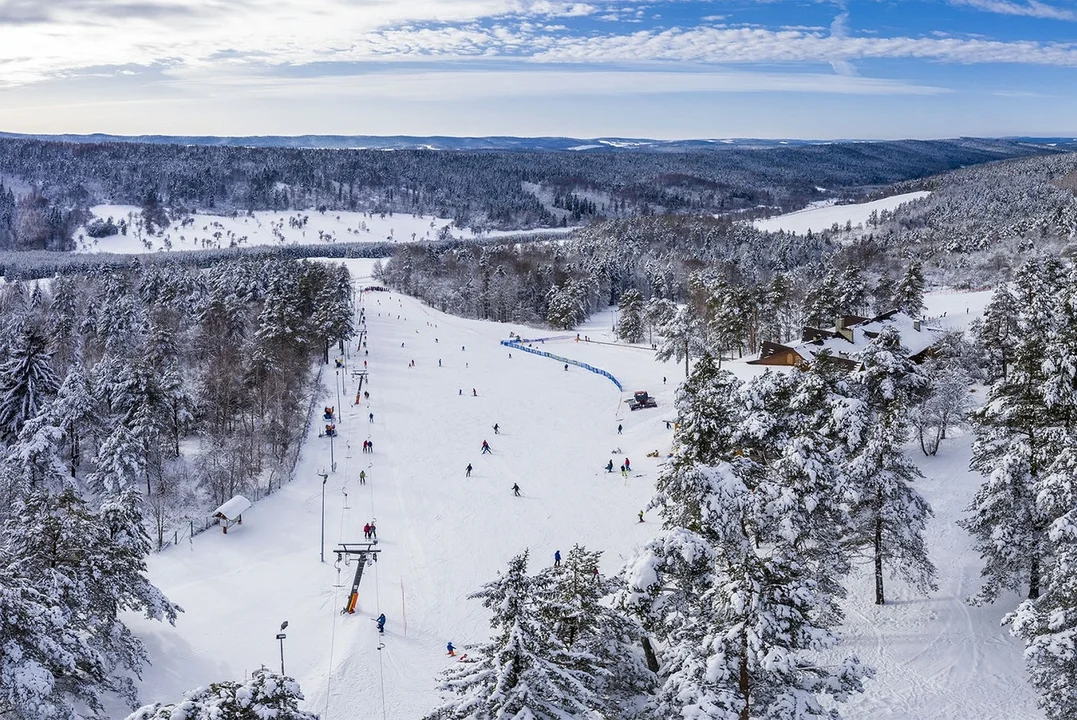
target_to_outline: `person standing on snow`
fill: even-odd
[[[520,488],[518,484],[514,482],[512,489],[516,497],[520,497]]]
[[[384,629],[386,621],[386,617],[384,613],[381,613],[377,619],[377,624],[378,630],[380,634],[384,634]]]
[[[493,426],[493,431],[494,429],[495,435],[498,434],[499,434],[499,424],[495,423]]]
[[[470,477],[473,469],[472,465],[469,463],[466,468],[465,477]]]
[[[621,466],[621,473],[623,477],[627,477],[627,471],[626,467],[623,463]]]
[[[365,539],[370,539],[370,524],[366,523],[363,530]]]
[[[481,454],[492,454],[490,447],[485,439],[482,444]]]
[[[624,463],[626,471],[631,472],[630,460],[626,456]]]
[[[610,459],[606,467],[606,472],[608,473],[612,473],[614,466],[612,459]]]
[[[617,434],[620,435],[621,435],[623,430],[623,427],[620,423],[617,428]]]
[[[366,475],[365,470],[364,470],[360,472],[359,476],[361,485],[364,485],[366,481]]]
[[[453,644],[450,640],[446,645],[447,649],[447,654],[450,656],[455,656],[455,649]]]
[[[640,510],[638,514],[639,516],[639,522],[642,523],[644,522],[644,511]]]
[[[369,422],[372,423],[373,423],[374,419],[374,417],[373,413],[369,413]]]
[[[477,391],[474,387],[473,390],[473,397],[477,397]]]
[[[554,567],[560,567],[561,557],[559,550],[556,550],[554,556]]]
[[[376,527],[373,519],[370,523],[370,533],[371,539],[377,540]]]

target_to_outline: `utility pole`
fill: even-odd
[[[340,389],[341,381],[341,374],[339,369],[335,370],[336,378],[335,386],[337,397],[337,407],[340,412],[342,412],[341,408],[342,408],[340,399],[341,399]],[[338,417],[339,419],[339,412]]]
[[[318,475],[322,478],[321,501],[321,546],[320,561],[324,564],[324,553],[325,521],[325,488],[329,474],[323,471]]]
[[[288,621],[284,621],[280,627],[281,632],[276,635],[276,639],[280,640],[281,668],[281,675],[284,677],[285,673],[284,652],[283,647],[283,642],[286,638],[286,634],[283,632],[288,626]]]
[[[331,459],[331,471],[335,473],[336,468],[334,448],[335,426],[334,427],[334,431],[329,435],[330,439]]]

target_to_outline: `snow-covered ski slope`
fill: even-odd
[[[419,242],[436,240],[445,227],[453,237],[467,239],[477,237],[472,230],[455,227],[451,219],[402,213],[384,214],[344,211],[256,211],[234,217],[204,213],[196,213],[172,223],[160,233],[151,236],[135,228],[141,214],[141,208],[125,205],[100,205],[89,208],[95,219],[104,220],[111,218],[117,226],[124,219],[128,225],[127,233],[100,238],[88,237],[84,226],[76,234],[76,252],[136,254],[174,250],[198,250],[237,247],[368,242]],[[519,232],[492,231],[483,235],[489,237],[513,235]],[[535,233],[560,233],[564,230],[539,230],[520,232]]]
[[[357,383],[347,376],[335,447],[338,467],[326,483],[326,564],[319,563],[320,470],[329,466],[329,439],[317,437],[321,416],[315,417],[293,483],[253,507],[227,536],[212,530],[150,559],[150,577],[186,610],[174,629],[133,618],[152,655],[141,688],[143,702],[177,700],[184,690],[219,679],[240,678],[261,665],[279,667],[278,627],[286,619],[285,670],[301,682],[310,708],[328,720],[366,717],[415,720],[436,705],[435,674],[454,660],[444,654],[447,640],[459,648],[488,636],[488,616],[468,595],[497,574],[512,555],[530,548],[532,569],[551,563],[553,553],[578,543],[605,551],[603,572],[618,571],[625,555],[659,529],[654,514],[640,524],[636,514],[649,500],[660,462],[646,453],[670,448],[673,393],[684,366],[657,364],[648,350],[562,339],[544,349],[608,370],[625,384],[623,394],[607,379],[585,370],[500,346],[511,330],[532,337],[559,333],[449,317],[397,293],[365,294],[369,357],[350,350],[348,372],[368,362],[370,400],[353,407]],[[962,438],[945,443],[938,457],[920,463],[928,477],[921,489],[935,508],[928,544],[940,572],[940,592],[925,598],[896,580],[888,584],[889,605],[875,607],[868,575],[853,579],[845,633],[850,648],[879,671],[865,693],[845,706],[845,717],[863,719],[1041,718],[1023,669],[1020,647],[998,623],[1013,599],[985,608],[968,607],[963,598],[977,589],[979,566],[964,532],[954,524],[979,482],[967,469],[969,440]],[[341,616],[355,565],[335,571],[332,549],[338,541],[363,541],[362,525],[376,517],[380,560],[365,570],[357,614]],[[928,314],[973,317],[986,293],[930,297]],[[630,412],[623,401],[639,388],[657,396],[659,408]],[[610,341],[610,316],[602,314],[580,330],[581,337]],[[628,479],[603,471],[608,459],[619,465],[627,455],[634,469]],[[324,369],[325,405],[336,405],[334,369]],[[371,262],[348,261],[358,283],[365,284]],[[734,361],[727,367],[746,377],[760,369]],[[382,638],[372,621],[382,611],[389,618]],[[479,455],[483,439],[491,444],[493,455]],[[360,452],[366,439],[374,441],[374,454]],[[358,471],[367,470],[368,483],[360,487]],[[463,476],[468,462],[475,466],[471,479]],[[510,491],[515,482],[523,489],[518,499]]]
[[[850,221],[853,227],[866,225],[872,212],[892,211],[900,205],[931,195],[926,190],[896,195],[878,200],[864,203],[840,205],[825,204],[778,216],[754,221],[754,226],[762,231],[775,232],[782,230],[799,234],[804,234],[811,230],[817,232],[831,228],[834,222],[843,227]]]

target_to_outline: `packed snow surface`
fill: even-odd
[[[402,213],[386,214],[343,211],[259,211],[233,216],[198,213],[173,220],[166,228],[150,234],[140,227],[141,208],[124,205],[99,205],[89,208],[95,219],[112,220],[118,226],[121,220],[127,223],[126,234],[118,233],[100,239],[87,236],[85,226],[76,233],[76,251],[133,254],[174,250],[196,250],[251,246],[364,242],[419,242],[436,240],[443,231],[457,238],[469,239],[477,236],[473,231],[456,227],[451,219]],[[505,236],[525,232],[563,232],[563,229],[513,232],[496,231],[485,233],[485,237]]]
[[[893,196],[871,202],[855,204],[814,206],[803,210],[774,217],[754,221],[752,225],[761,230],[771,232],[783,231],[804,234],[810,230],[817,232],[831,228],[836,223],[843,228],[850,222],[853,227],[866,226],[872,212],[892,211],[900,205],[929,196],[929,191],[918,191]]]
[[[128,620],[147,644],[152,662],[141,683],[142,701],[177,701],[185,690],[217,680],[242,678],[261,666],[280,667],[279,626],[286,619],[285,671],[300,680],[309,708],[328,720],[380,717],[415,720],[438,704],[435,676],[456,659],[445,656],[446,641],[459,648],[488,638],[488,613],[466,596],[504,570],[507,559],[527,548],[534,572],[577,543],[605,551],[602,572],[617,573],[632,550],[659,531],[658,518],[649,512],[641,524],[635,514],[649,502],[661,460],[670,447],[674,392],[684,366],[656,364],[649,349],[610,344],[610,314],[598,315],[578,332],[596,342],[575,342],[575,335],[450,317],[399,294],[371,292],[361,298],[367,320],[369,357],[350,345],[346,372],[323,369],[324,396],[316,405],[338,405],[337,467],[324,486],[326,562],[320,563],[321,470],[330,468],[330,439],[318,436],[322,415],[313,417],[294,481],[248,510],[226,536],[216,529],[150,558],[150,578],[185,609],[174,628],[134,617]],[[911,447],[927,477],[919,486],[936,511],[928,530],[928,547],[940,573],[938,592],[926,597],[898,581],[888,581],[888,605],[874,606],[869,566],[851,578],[844,647],[878,670],[863,694],[844,706],[843,716],[859,720],[1041,719],[1023,668],[1020,645],[999,623],[1016,598],[978,609],[964,600],[978,589],[979,563],[966,533],[955,524],[981,480],[968,468],[970,438],[958,433],[930,460]],[[365,568],[357,613],[342,615],[356,565],[334,565],[336,543],[363,541],[363,524],[376,518],[379,561]],[[527,337],[564,336],[542,348],[608,370],[625,385],[623,394],[604,376],[501,346],[511,330]],[[927,314],[965,321],[982,308],[981,293],[929,296]],[[656,395],[658,408],[630,412],[624,401],[638,388]],[[353,406],[357,389],[352,373],[368,363],[370,399]],[[348,261],[357,285],[369,284],[370,261]],[[631,477],[604,473],[607,460],[618,464],[630,457]],[[762,370],[737,360],[725,365],[744,378]],[[381,612],[388,616],[385,635],[379,636],[373,621]],[[374,442],[374,454],[361,453],[363,440]],[[480,456],[482,440],[488,440],[494,453]],[[512,484],[519,483],[523,497],[512,497]],[[359,470],[367,471],[367,485],[359,485]],[[345,381],[338,404],[335,381]]]

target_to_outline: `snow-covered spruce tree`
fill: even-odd
[[[184,693],[184,699],[177,703],[164,705],[159,703],[142,707],[128,716],[127,720],[317,720],[319,716],[311,712],[300,710],[297,703],[304,699],[299,684],[292,678],[264,669],[254,670],[250,679],[242,683],[228,681],[216,683]]]
[[[617,337],[629,343],[637,343],[643,340],[643,298],[639,291],[634,289],[628,289],[621,297],[618,307],[619,315],[616,330]]]
[[[821,653],[837,642],[831,629],[840,618],[833,594],[846,567],[827,521],[842,524],[834,443],[821,431],[830,414],[823,384],[797,371],[791,375],[767,374],[739,392],[717,391],[688,413],[683,411],[695,402],[690,390],[703,384],[702,377],[692,376],[678,400],[679,410],[695,418],[678,430],[674,460],[659,478],[653,503],[663,516],[663,531],[630,560],[626,572],[629,587],[621,601],[663,645],[658,691],[649,706],[655,716],[667,718],[734,720],[837,717],[836,710],[824,707],[819,698],[827,695],[840,702],[859,690],[868,670],[852,657],[833,665],[820,664]],[[715,446],[703,427],[720,430]],[[736,383],[722,373],[715,377],[726,387]],[[714,369],[701,362],[696,371],[713,375]],[[711,407],[725,395],[724,406]]]
[[[599,680],[580,669],[586,653],[568,648],[544,621],[542,597],[550,593],[546,578],[532,578],[527,573],[527,551],[510,560],[507,572],[469,597],[481,601],[493,614],[491,624],[495,634],[491,641],[468,649],[476,658],[474,662],[460,663],[444,672],[439,690],[456,695],[426,717],[430,720],[493,720],[497,718],[556,720],[591,717],[594,712],[606,707],[606,700],[598,695]]]
[[[59,381],[52,369],[48,339],[42,329],[32,322],[26,322],[10,348],[10,355],[0,366],[0,440],[9,440],[18,436],[23,424],[35,416],[50,399],[59,386]]]
[[[1046,533],[1050,520],[1037,504],[1038,485],[1069,442],[1060,416],[1068,403],[1053,403],[1045,394],[1046,388],[1057,387],[1049,373],[1053,363],[1045,361],[1058,307],[1056,297],[1064,275],[1060,264],[1056,260],[1031,260],[1015,275],[1013,291],[1018,310],[1008,370],[991,385],[985,405],[970,415],[976,433],[970,466],[987,478],[968,507],[969,516],[960,523],[974,537],[974,544],[982,559],[984,584],[976,599],[993,602],[1003,589],[1017,590],[1024,583],[1031,600],[1039,596],[1049,550]]]
[[[893,295],[891,299],[894,309],[915,318],[919,318],[924,310],[923,298],[925,290],[925,284],[922,267],[919,262],[912,262],[909,266],[902,278],[894,289]]]
[[[850,526],[844,543],[853,551],[867,551],[873,560],[875,580],[875,604],[885,604],[884,567],[894,576],[901,577],[924,592],[935,589],[935,568],[929,559],[924,539],[925,524],[932,513],[929,504],[911,485],[922,476],[918,468],[903,452],[903,445],[909,439],[911,410],[927,390],[927,380],[909,357],[895,328],[886,327],[859,356],[860,367],[851,378],[854,391],[861,400],[862,418],[856,423],[861,431],[849,436],[845,468],[847,497]]]
[[[547,624],[576,659],[576,669],[585,673],[595,681],[596,696],[605,700],[606,705],[602,710],[603,717],[629,717],[641,696],[653,687],[655,675],[647,669],[642,654],[633,650],[643,631],[636,623],[612,608],[606,600],[624,587],[621,579],[602,576],[597,569],[601,553],[575,545],[565,556],[559,567],[550,567],[540,572],[539,585],[547,589],[547,593],[540,596],[541,610]]]
[[[13,519],[4,526],[0,539],[8,561],[19,568],[19,573],[63,612],[72,631],[81,635],[105,672],[95,679],[93,692],[114,691],[134,705],[137,693],[130,674],[138,675],[148,658],[141,642],[123,623],[119,616],[126,611],[142,612],[147,618],[174,622],[180,608],[172,603],[147,579],[145,558],[151,548],[141,516],[141,498],[134,489],[121,493],[96,513],[69,488],[60,493],[32,492],[17,507]],[[65,677],[53,679],[63,685]]]

